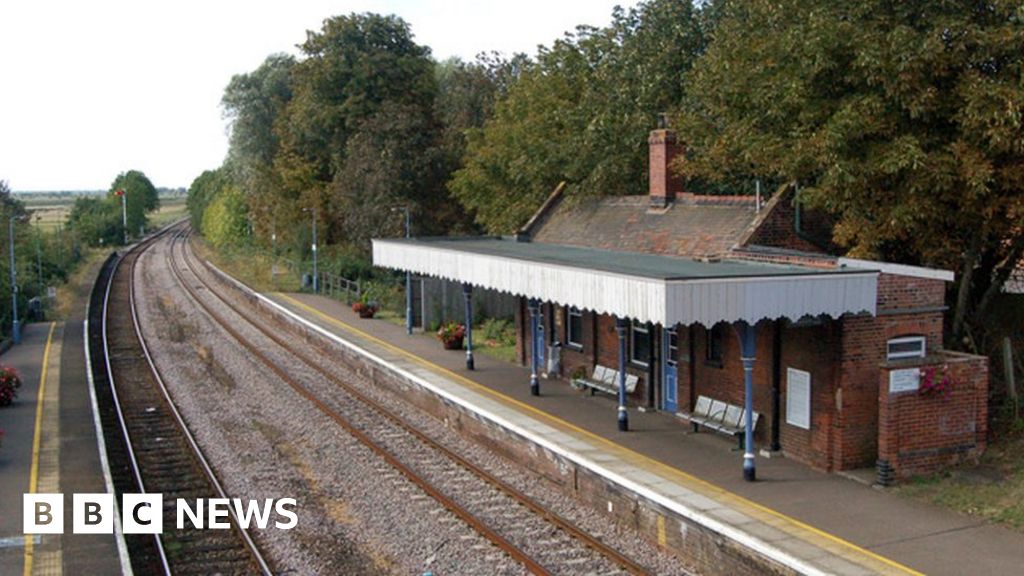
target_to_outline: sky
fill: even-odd
[[[395,13],[409,23],[417,43],[430,47],[436,60],[456,56],[469,61],[482,51],[535,54],[538,44],[547,45],[579,24],[608,25],[614,5],[634,6],[637,2],[596,0],[491,0],[292,1],[178,0],[172,2],[96,0],[0,1],[0,177],[15,191],[106,190],[121,171],[142,170],[157,187],[186,187],[204,170],[219,167],[227,151],[227,129],[219,102],[232,75],[253,71],[273,52],[299,53],[295,47],[328,17],[359,12]]]

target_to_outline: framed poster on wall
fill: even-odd
[[[791,425],[809,430],[810,426],[811,400],[811,377],[809,372],[787,367],[786,412],[786,422]]]

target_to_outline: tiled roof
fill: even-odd
[[[583,246],[621,251],[699,258],[706,258],[724,255],[740,240],[755,218],[755,199],[748,196],[697,196],[685,193],[666,209],[650,209],[648,196],[609,197],[578,202],[563,201],[538,222],[532,233],[532,239],[537,242]]]

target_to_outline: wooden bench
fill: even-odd
[[[593,374],[590,378],[574,378],[571,383],[578,388],[589,388],[592,396],[598,391],[613,395],[617,395],[619,386],[619,373],[617,370],[600,365],[596,365]],[[633,393],[639,381],[638,376],[627,374],[625,383],[626,393]]]
[[[699,396],[694,410],[690,417],[694,432],[698,432],[700,425],[723,434],[737,436],[739,449],[742,449],[745,435],[745,412],[744,408],[730,404],[704,396]],[[752,411],[752,429],[756,429],[759,416],[758,412]]]

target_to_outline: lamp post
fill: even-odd
[[[9,216],[9,222],[10,276],[12,304],[12,339],[14,344],[21,344],[21,326],[17,310],[17,294],[18,292],[16,280],[15,253],[14,244],[14,223],[18,216]]]
[[[126,210],[126,193],[124,189],[120,189],[115,191],[115,195],[120,197],[122,206],[122,217],[123,237],[123,241],[126,246],[128,243],[128,232]]]
[[[413,319],[412,288],[411,271],[406,270],[406,328],[407,334],[411,335],[413,330]],[[408,206],[394,207],[390,211],[395,212],[401,211],[405,213],[405,238],[408,239],[411,237],[411,224],[410,211]]]
[[[41,242],[40,237],[41,233],[40,229],[41,223],[41,216],[37,215],[36,218],[36,228],[35,232],[36,240],[37,264],[37,272],[38,292],[40,300],[42,299],[43,291],[42,265],[41,262]]]
[[[312,243],[313,269],[313,290],[314,294],[318,293],[319,284],[318,280],[317,243],[317,210],[315,206],[312,208],[303,209],[303,212],[311,212],[312,218]]]

